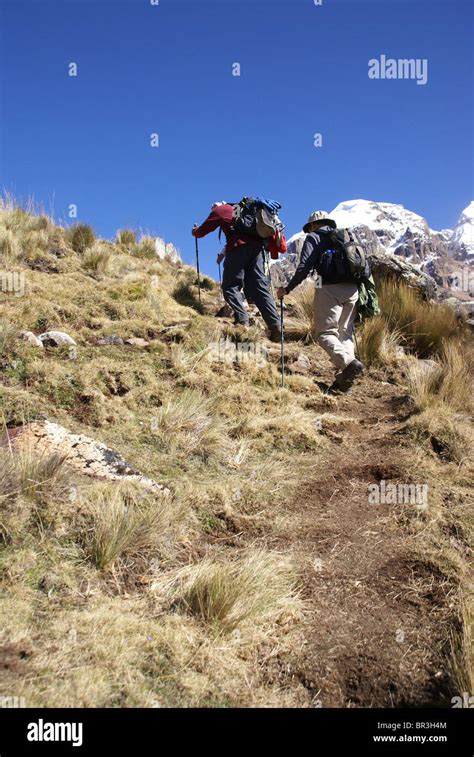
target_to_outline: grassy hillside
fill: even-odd
[[[156,258],[152,241],[122,230],[114,242],[97,239],[89,227],[60,228],[48,217],[5,203],[0,207],[0,267],[5,274],[18,273],[16,290],[0,293],[0,414],[4,429],[45,418],[106,443],[148,476],[172,489],[167,499],[133,486],[78,477],[60,455],[41,457],[3,447],[0,452],[0,507],[2,588],[0,654],[7,691],[25,698],[27,706],[387,706],[430,703],[446,704],[461,691],[471,691],[467,587],[472,529],[469,489],[472,454],[472,349],[470,338],[446,312],[414,300],[411,293],[394,285],[384,290],[384,315],[359,330],[360,351],[370,366],[368,376],[348,396],[328,396],[323,387],[331,381],[330,363],[310,338],[312,289],[301,287],[287,304],[288,365],[303,351],[312,363],[306,375],[288,374],[280,387],[279,347],[268,342],[258,322],[246,332],[215,316],[222,303],[218,284],[206,278],[199,306],[194,269]],[[383,481],[429,485],[428,507],[369,503],[368,484]],[[77,342],[77,348],[36,349],[19,338],[19,331],[65,330]],[[96,344],[109,336],[145,338],[149,346]],[[435,359],[429,368],[418,356]]]

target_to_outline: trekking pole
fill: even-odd
[[[281,341],[281,386],[284,387],[284,313],[283,298],[281,298],[280,303],[280,319]]]
[[[196,264],[198,280],[198,293],[199,305],[201,305],[201,287],[200,278],[199,257],[198,240],[196,236],[195,238],[196,256]]]

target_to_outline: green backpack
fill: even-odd
[[[370,277],[359,282],[358,287],[359,297],[357,305],[357,309],[359,320],[362,321],[373,316],[377,316],[381,314],[374,280],[372,274]]]

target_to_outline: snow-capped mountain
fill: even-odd
[[[461,214],[452,234],[449,245],[450,249],[450,254],[454,257],[465,259],[470,259],[474,260],[474,201],[472,201]]]
[[[398,204],[371,201],[360,199],[342,202],[329,214],[340,227],[352,228],[361,237],[361,241],[374,244],[378,241],[383,249],[390,254],[401,255],[413,263],[422,264],[436,256],[448,254],[449,241],[452,235],[451,230],[436,231],[431,229],[424,218]],[[367,229],[374,233],[369,234]]]

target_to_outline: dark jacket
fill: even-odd
[[[330,226],[323,226],[316,232],[310,233],[306,236],[302,250],[299,264],[291,280],[286,288],[287,293],[291,292],[297,286],[314,270],[318,273],[318,266],[322,253],[334,246],[325,232],[333,231]],[[355,283],[353,277],[348,277],[336,283],[349,282]],[[335,283],[334,281],[329,282],[324,280],[324,276],[321,277],[321,284]]]

